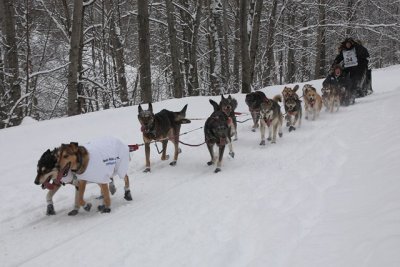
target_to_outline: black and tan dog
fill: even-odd
[[[47,206],[46,215],[55,215],[55,211],[53,201],[53,197],[62,185],[71,184],[76,187],[74,209],[67,215],[76,215],[80,209],[79,181],[78,183],[79,173],[76,175],[68,170],[75,171],[71,167],[73,164],[64,164],[64,161],[68,158],[73,162],[74,154],[78,153],[78,161],[82,164],[90,162],[86,153],[80,155],[78,151],[85,151],[85,147],[79,147],[77,143],[73,142],[68,145],[62,145],[60,148],[56,148],[51,151],[47,150],[41,157],[38,162],[37,169],[37,175],[35,179],[35,184],[41,185],[43,189],[49,190],[46,196]],[[117,174],[123,177],[125,182],[125,191],[124,198],[130,202],[132,198],[129,187],[129,177],[121,173],[127,172],[127,168],[130,154],[126,154],[127,146],[123,144],[117,139],[109,137],[92,141],[86,145],[91,151],[92,161],[100,161],[107,167],[101,166],[98,168],[95,166],[99,174],[110,178],[104,182],[109,184],[109,190],[113,195],[116,191],[112,175]],[[108,159],[99,159],[99,153]],[[85,210],[89,211],[91,206],[86,204]],[[113,162],[111,155],[117,155]],[[64,168],[59,167],[63,164],[65,165]],[[69,157],[67,153],[72,155]],[[61,154],[64,159],[61,159]],[[118,148],[120,150],[114,150]],[[104,195],[102,190],[102,195]]]
[[[221,96],[221,100],[219,104],[220,107],[223,112],[229,117],[228,120],[228,124],[230,124],[231,130],[231,137],[235,136],[234,137],[234,141],[238,139],[237,128],[237,121],[235,113],[235,109],[236,109],[238,104],[236,99],[234,98],[230,95],[225,98],[222,94]]]
[[[255,132],[256,128],[260,127],[259,126],[259,121],[260,117],[259,116],[260,110],[260,106],[263,101],[266,97],[264,93],[260,91],[255,91],[257,92],[252,92],[246,95],[245,99],[245,103],[248,105],[253,121],[252,131]]]
[[[229,122],[229,118],[226,113],[222,111],[221,107],[214,100],[209,100],[214,109],[214,111],[206,121],[204,127],[205,141],[211,157],[211,160],[206,164],[210,166],[216,163],[217,166],[214,172],[216,173],[221,171],[221,166],[225,148],[226,145],[228,145],[230,150],[229,154],[233,159],[234,155],[233,148],[231,137],[231,128],[233,125]],[[216,145],[219,150],[218,157],[215,156],[214,151],[214,145]]]
[[[280,137],[282,137],[282,128],[283,118],[280,105],[277,103],[282,101],[281,95],[277,95],[272,99],[265,98],[261,104],[260,109],[260,124],[261,140],[260,145],[265,145],[265,129],[267,126],[269,130],[268,141],[271,141],[271,143],[276,143],[276,136],[278,132]]]
[[[168,160],[169,156],[166,154],[168,139],[173,143],[175,148],[173,161],[169,164],[174,167],[178,161],[179,147],[179,140],[181,124],[191,123],[189,122],[191,121],[185,118],[186,114],[187,105],[179,112],[174,112],[164,109],[154,115],[152,105],[150,102],[146,111],[142,109],[141,105],[138,106],[138,119],[141,124],[141,128],[145,145],[146,167],[144,172],[150,172],[150,143],[153,141],[158,141],[162,142],[162,153],[161,160]]]
[[[287,122],[287,127],[289,127],[289,132],[293,131],[291,130],[296,130],[295,126],[298,121],[298,127],[301,127],[302,111],[301,101],[299,98],[296,92],[300,86],[296,85],[293,89],[289,87],[285,87],[282,92],[283,100],[283,102],[286,114],[285,118]]]

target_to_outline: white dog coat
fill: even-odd
[[[118,139],[113,137],[105,137],[94,140],[83,145],[89,154],[89,160],[88,165],[84,173],[80,174],[75,174],[78,180],[84,180],[89,182],[102,184],[109,183],[111,178],[117,174],[120,178],[124,178],[128,171],[129,159],[130,161],[129,147]],[[64,182],[70,182],[73,175],[69,174],[61,180]]]

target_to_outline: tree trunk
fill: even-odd
[[[286,82],[291,83],[293,83],[295,80],[296,62],[295,61],[295,42],[297,38],[295,37],[296,31],[293,29],[295,28],[296,8],[297,8],[294,3],[293,4],[292,2],[288,8],[287,16],[288,14],[288,22],[289,28],[288,32],[289,34],[288,38],[289,38],[288,46],[287,63]]]
[[[123,106],[128,106],[129,104],[127,85],[125,71],[124,52],[124,48],[121,39],[120,18],[118,10],[119,1],[113,1],[109,0],[109,6],[111,13],[110,28],[110,32],[112,41],[113,49],[115,53],[115,58],[119,95]]]
[[[240,0],[240,15],[241,43],[242,65],[242,93],[246,94],[251,92],[251,73],[250,69],[249,46],[249,42],[248,31],[247,27],[248,17],[247,0]]]
[[[235,9],[234,13],[235,15],[234,36],[234,49],[233,70],[233,84],[234,92],[239,92],[240,90],[240,73],[241,51],[241,41],[240,43],[241,35],[240,13],[240,0],[236,0],[234,1],[235,5]]]
[[[257,51],[258,53],[259,34],[260,24],[261,14],[262,12],[263,0],[257,0],[255,6],[253,20],[253,21],[250,44],[250,59],[251,83],[255,82],[254,81],[255,66]]]
[[[140,73],[141,101],[147,103],[152,103],[151,75],[151,71],[150,64],[151,66],[150,57],[150,42],[149,21],[148,4],[148,0],[142,0],[138,2],[138,16],[137,14],[138,22],[138,27],[139,49],[139,57],[140,65],[139,69]]]
[[[78,85],[79,57],[79,50],[81,35],[81,30],[83,6],[83,0],[74,0],[74,8],[73,15],[72,30],[70,44],[69,60],[68,81],[68,116],[72,116],[80,114],[80,111],[78,103]]]
[[[317,46],[315,68],[315,73],[314,78],[316,79],[323,78],[325,75],[325,59],[326,55],[325,30],[325,23],[326,25],[325,17],[326,13],[325,15],[326,9],[325,11],[326,0],[318,0],[319,4],[318,8],[319,10],[318,12],[319,16],[318,21],[319,25],[317,28],[317,40],[316,44]]]
[[[201,21],[203,4],[203,0],[197,0],[197,4],[195,21],[194,21],[192,38],[190,51],[189,62],[190,60],[190,65],[189,72],[190,70],[189,82],[191,86],[192,90],[192,91],[191,95],[189,92],[189,95],[197,96],[200,95],[200,87],[198,75],[197,51],[198,43],[198,34]]]
[[[2,13],[2,29],[5,48],[5,59],[4,66],[7,74],[4,78],[5,85],[3,90],[5,91],[0,97],[0,128],[18,125],[21,121],[23,116],[19,101],[21,100],[21,89],[19,75],[19,71],[18,52],[16,40],[15,17],[13,1],[9,0],[0,0],[0,9]]]
[[[272,84],[271,83],[276,79],[272,78],[275,77],[275,61],[274,57],[273,44],[275,40],[276,18],[277,4],[278,0],[273,0],[269,19],[268,28],[268,34],[266,44],[266,62],[265,62],[263,86],[267,86]]]
[[[174,15],[175,11],[171,0],[165,0],[166,4],[167,15],[168,29],[169,34],[170,48],[172,67],[172,73],[174,84],[174,88],[173,92],[175,98],[181,98],[183,95],[184,87],[184,83],[183,76],[181,70],[179,61],[180,59],[180,52],[179,45],[177,39],[177,34],[175,26],[175,19]]]

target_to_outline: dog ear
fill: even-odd
[[[143,110],[140,104],[139,104],[138,108],[138,112],[139,114],[143,112]]]
[[[148,105],[148,112],[149,110],[152,114],[153,113],[153,109],[151,101]]]
[[[223,94],[221,94],[221,100],[224,100],[225,98]]]
[[[299,85],[295,85],[293,89],[294,93],[295,92],[299,89]]]
[[[209,101],[212,106],[213,106],[215,112],[216,111],[217,111],[221,108],[219,106],[214,100],[210,99]]]
[[[232,98],[230,94],[228,97],[229,100],[232,100]]]
[[[188,104],[186,104],[180,112],[180,115],[184,117],[186,116],[186,112]]]

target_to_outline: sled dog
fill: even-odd
[[[285,87],[282,92],[283,100],[283,102],[286,114],[285,118],[287,122],[287,127],[289,127],[289,132],[293,130],[296,130],[295,126],[298,121],[298,127],[302,126],[301,125],[302,113],[301,101],[298,96],[296,92],[300,86],[296,85],[293,89],[289,87]]]
[[[221,106],[214,101],[210,99],[209,101],[213,107],[214,111],[206,121],[204,127],[205,141],[211,157],[211,160],[206,164],[210,166],[216,163],[217,166],[214,172],[217,173],[221,171],[221,166],[225,147],[228,143],[229,149],[229,154],[233,159],[234,155],[233,148],[231,137],[231,135],[233,124],[229,122],[229,118],[230,119],[226,113],[222,111]],[[214,145],[218,147],[219,151],[218,153],[218,157],[215,156],[214,151]]]
[[[329,85],[321,89],[324,97],[324,103],[326,107],[326,110],[332,113],[335,111],[338,112],[341,101],[341,97],[345,97],[345,91],[343,87],[343,90],[335,86]]]
[[[237,140],[237,121],[235,113],[235,109],[236,109],[238,104],[236,99],[234,98],[230,95],[226,98],[222,95],[221,96],[221,100],[219,104],[220,108],[228,117],[228,124],[230,124],[231,132],[231,137],[234,136],[234,140]]]
[[[158,141],[162,142],[162,153],[161,160],[168,160],[169,156],[166,153],[168,140],[172,141],[175,148],[173,161],[169,163],[171,166],[175,166],[178,160],[179,146],[179,139],[181,124],[190,123],[190,120],[185,118],[186,114],[187,104],[180,112],[174,112],[164,109],[154,115],[152,105],[150,102],[146,111],[142,109],[141,105],[138,106],[138,119],[141,125],[141,129],[145,146],[146,167],[144,172],[150,172],[150,143],[153,141]]]
[[[113,195],[116,190],[112,177],[115,173],[124,178],[125,184],[125,189],[124,198],[129,201],[132,200],[127,173],[129,158],[129,148],[116,138],[108,137],[94,140],[82,146],[78,146],[78,144],[73,142],[68,145],[64,145],[51,151],[48,149],[41,157],[38,162],[37,169],[37,175],[35,179],[35,184],[41,185],[43,189],[48,189],[49,191],[46,196],[47,204],[46,215],[55,215],[55,211],[53,201],[53,197],[62,185],[71,184],[76,187],[75,196],[74,209],[67,214],[71,216],[78,214],[80,206],[80,195],[78,179],[84,179],[92,174],[98,178],[108,176],[108,179],[104,178],[103,183],[107,185],[107,191],[109,186],[110,191]],[[76,165],[76,160],[81,167],[81,171],[86,166],[85,172],[81,174],[76,172],[78,170],[71,167]],[[59,164],[64,164],[68,157],[70,163],[61,168]],[[101,193],[105,200],[107,196],[102,188]],[[86,211],[90,210],[91,204],[85,206]],[[101,211],[108,212],[109,208]],[[95,178],[88,178],[91,182]],[[93,168],[96,168],[96,173],[93,172]],[[101,165],[93,167],[93,164]],[[107,208],[105,206],[99,208]]]
[[[308,84],[305,84],[303,88],[303,93],[304,103],[306,114],[305,118],[309,121],[311,115],[313,120],[314,120],[319,117],[319,114],[322,107],[322,99],[320,95],[317,92],[315,88]]]
[[[278,103],[282,101],[281,95],[277,95],[272,99],[265,98],[260,106],[260,124],[261,140],[260,145],[265,145],[265,129],[267,126],[269,131],[268,140],[272,143],[276,143],[276,136],[278,132],[280,137],[282,137],[282,128],[283,118],[280,106]]]
[[[260,110],[260,106],[262,102],[266,97],[266,95],[261,91],[255,91],[257,92],[252,92],[246,95],[245,100],[245,102],[249,108],[249,111],[251,114],[253,121],[252,131],[255,132],[256,128],[260,127],[259,126],[259,122],[260,116],[259,114]]]

